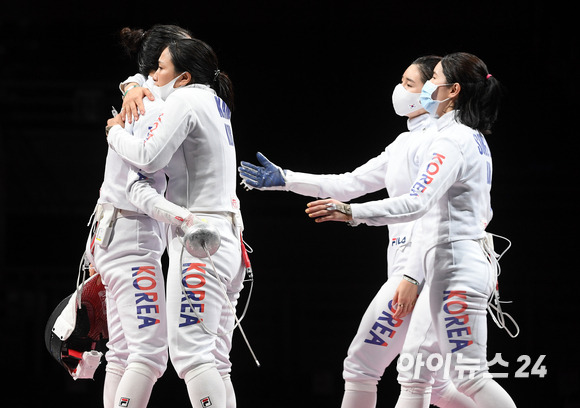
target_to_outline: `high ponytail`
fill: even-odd
[[[206,84],[216,91],[216,93],[228,106],[232,112],[234,108],[234,100],[233,85],[228,75],[220,70],[218,66],[218,59],[212,48],[204,42],[198,39],[185,39],[171,42],[168,47],[176,72],[189,72],[192,77],[192,83]]]
[[[441,61],[443,72],[448,84],[459,83],[461,89],[454,103],[455,115],[461,123],[479,131],[484,134],[489,134],[493,125],[497,119],[502,93],[501,84],[494,76],[490,74],[486,66],[480,58],[468,53],[460,52],[446,55]]]

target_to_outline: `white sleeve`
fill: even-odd
[[[314,174],[295,172],[286,169],[286,189],[298,194],[320,198],[324,198],[331,197],[343,201],[348,201],[354,198],[385,188],[385,175],[389,160],[389,150],[388,146],[380,155],[370,160],[366,163],[353,171],[341,174]]]
[[[123,93],[124,93],[123,88],[123,86],[129,83],[138,83],[141,87],[145,83],[147,78],[143,75],[138,73],[134,75],[130,76],[125,80],[119,84],[119,90]]]
[[[408,194],[397,197],[357,204],[351,204],[352,214],[354,224],[363,223],[369,225],[378,226],[413,221],[423,216],[449,189],[458,179],[465,162],[460,148],[454,141],[447,137],[440,137],[435,140],[427,150],[429,156],[420,167],[418,175]]]
[[[414,279],[420,283],[425,279],[424,270],[424,266],[420,244],[419,240],[414,240],[410,247],[404,249],[410,251],[403,269],[403,274],[408,276]],[[421,222],[420,220],[416,222]]]
[[[155,188],[157,184],[164,183],[165,178],[165,174],[160,171],[154,174],[149,174],[142,171],[131,168],[128,178],[127,189],[127,195],[130,202],[143,212],[152,218],[158,221],[175,225],[181,225],[183,221],[190,213],[188,210],[169,201],[158,191],[164,191],[164,185],[160,190],[160,187]]]
[[[168,164],[174,154],[181,145],[195,125],[196,121],[194,114],[187,103],[181,98],[171,95],[167,100],[163,112],[150,130],[146,139],[135,138],[119,125],[114,126],[110,129],[107,139],[111,148],[127,162],[136,167],[150,173],[160,170]]]

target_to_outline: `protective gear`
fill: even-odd
[[[392,101],[394,110],[397,115],[402,116],[406,116],[410,114],[423,108],[420,103],[420,97],[421,93],[413,93],[406,90],[402,84],[398,84],[394,89],[392,96]]]
[[[262,166],[255,165],[248,162],[242,161],[241,165],[238,169],[240,175],[243,180],[242,183],[245,187],[249,189],[253,188],[262,189],[266,188],[273,189],[277,187],[282,187],[286,185],[285,171],[271,162],[262,154],[259,152],[255,155]]]
[[[432,95],[438,87],[443,86],[448,86],[452,84],[434,84],[429,80],[423,85],[420,97],[420,102],[423,108],[433,117],[437,117],[437,111],[438,107],[441,103],[446,101],[451,98],[447,98],[441,101],[432,99]]]
[[[174,86],[176,82],[185,72],[183,72],[177,76],[168,83],[162,86],[158,86],[157,89],[157,93],[160,95],[161,99],[165,101],[169,96],[173,92],[178,88],[174,88]]]
[[[200,221],[194,223],[190,226],[186,227],[186,229],[182,226],[181,228],[184,232],[183,243],[187,251],[192,255],[199,258],[205,258],[209,255],[213,255],[219,248],[221,244],[221,237],[217,228],[206,222]]]
[[[191,255],[199,258],[203,258],[207,257],[206,248],[211,256],[218,250],[221,243],[221,237],[218,230],[213,226],[193,214],[188,210],[167,200],[157,200],[153,208],[153,218],[180,227],[178,233],[182,234],[181,238],[186,249]]]
[[[49,318],[45,330],[45,343],[48,351],[67,371],[75,380],[93,378],[94,373],[106,348],[108,337],[105,296],[105,290],[99,275],[93,275],[80,284],[75,292],[59,303]]]

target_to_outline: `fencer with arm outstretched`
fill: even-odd
[[[392,94],[393,106],[397,114],[408,117],[408,130],[397,137],[382,153],[350,172],[339,174],[310,174],[284,169],[272,163],[261,153],[257,153],[258,165],[242,161],[239,171],[243,184],[249,189],[290,191],[307,196],[324,198],[328,197],[348,201],[372,192],[386,189],[390,197],[408,193],[419,166],[424,149],[436,134],[432,127],[433,121],[419,103],[419,96],[422,85],[432,74],[433,67],[439,61],[439,57],[423,57],[414,61],[404,72],[400,84],[396,86]],[[423,269],[413,255],[420,243],[421,228],[419,223],[411,221],[389,226],[389,242],[387,254],[388,278],[369,305],[362,318],[358,330],[351,343],[344,364],[345,391],[341,408],[373,408],[376,404],[377,385],[386,367],[397,357],[403,346],[410,320],[419,318],[411,315],[420,289],[427,290],[423,286]],[[441,406],[474,407],[473,402],[456,391],[448,379],[436,378],[431,401]],[[335,200],[326,202],[325,210],[349,212],[349,206]]]

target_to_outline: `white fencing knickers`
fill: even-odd
[[[167,329],[164,278],[161,263],[161,257],[164,251],[163,230],[158,222],[144,215],[120,216],[116,219],[108,245],[104,248],[98,245],[94,246],[94,264],[101,277],[106,290],[107,312],[109,335],[108,350],[106,354],[107,361],[125,368],[130,363],[141,363],[147,365],[158,378],[164,373],[168,362],[167,343]]]
[[[356,334],[349,347],[347,356],[344,361],[343,377],[345,381],[345,392],[341,408],[374,408],[376,404],[376,396],[377,386],[386,368],[397,358],[403,347],[407,334],[411,318],[415,320],[420,327],[430,324],[430,314],[418,314],[414,312],[402,318],[393,318],[396,308],[392,301],[404,273],[409,273],[409,268],[423,268],[421,263],[410,262],[409,258],[411,243],[404,245],[390,246],[388,252],[389,277],[375,296],[366,310],[362,318]],[[457,391],[449,379],[436,376],[434,380],[433,392],[431,396],[432,400],[440,400],[450,394],[459,398]],[[429,288],[420,285],[418,289],[419,299],[428,297]],[[460,407],[471,407],[472,403],[467,402]],[[432,340],[436,342],[435,335]]]
[[[233,330],[235,326],[235,307],[243,286],[245,271],[242,261],[240,232],[230,216],[218,214],[205,214],[195,213],[197,217],[204,219],[218,229],[221,236],[221,246],[211,257],[219,278],[218,282],[209,259],[192,257],[184,248],[174,226],[171,230],[168,244],[169,266],[167,281],[167,304],[169,351],[171,360],[179,377],[184,379],[188,372],[202,365],[215,365],[222,377],[228,375],[232,369],[229,355],[232,345]]]
[[[486,357],[487,329],[486,312],[488,299],[496,283],[495,271],[487,260],[480,241],[474,240],[463,240],[455,242],[440,244],[427,251],[425,258],[427,283],[429,287],[428,302],[418,301],[414,313],[431,313],[432,325],[420,325],[411,320],[407,338],[398,363],[399,379],[403,391],[396,407],[428,407],[430,389],[435,373],[451,380],[459,391],[473,398],[476,404],[483,407],[510,407],[515,405],[509,396],[489,375]],[[436,344],[431,341],[434,336],[437,340]]]

